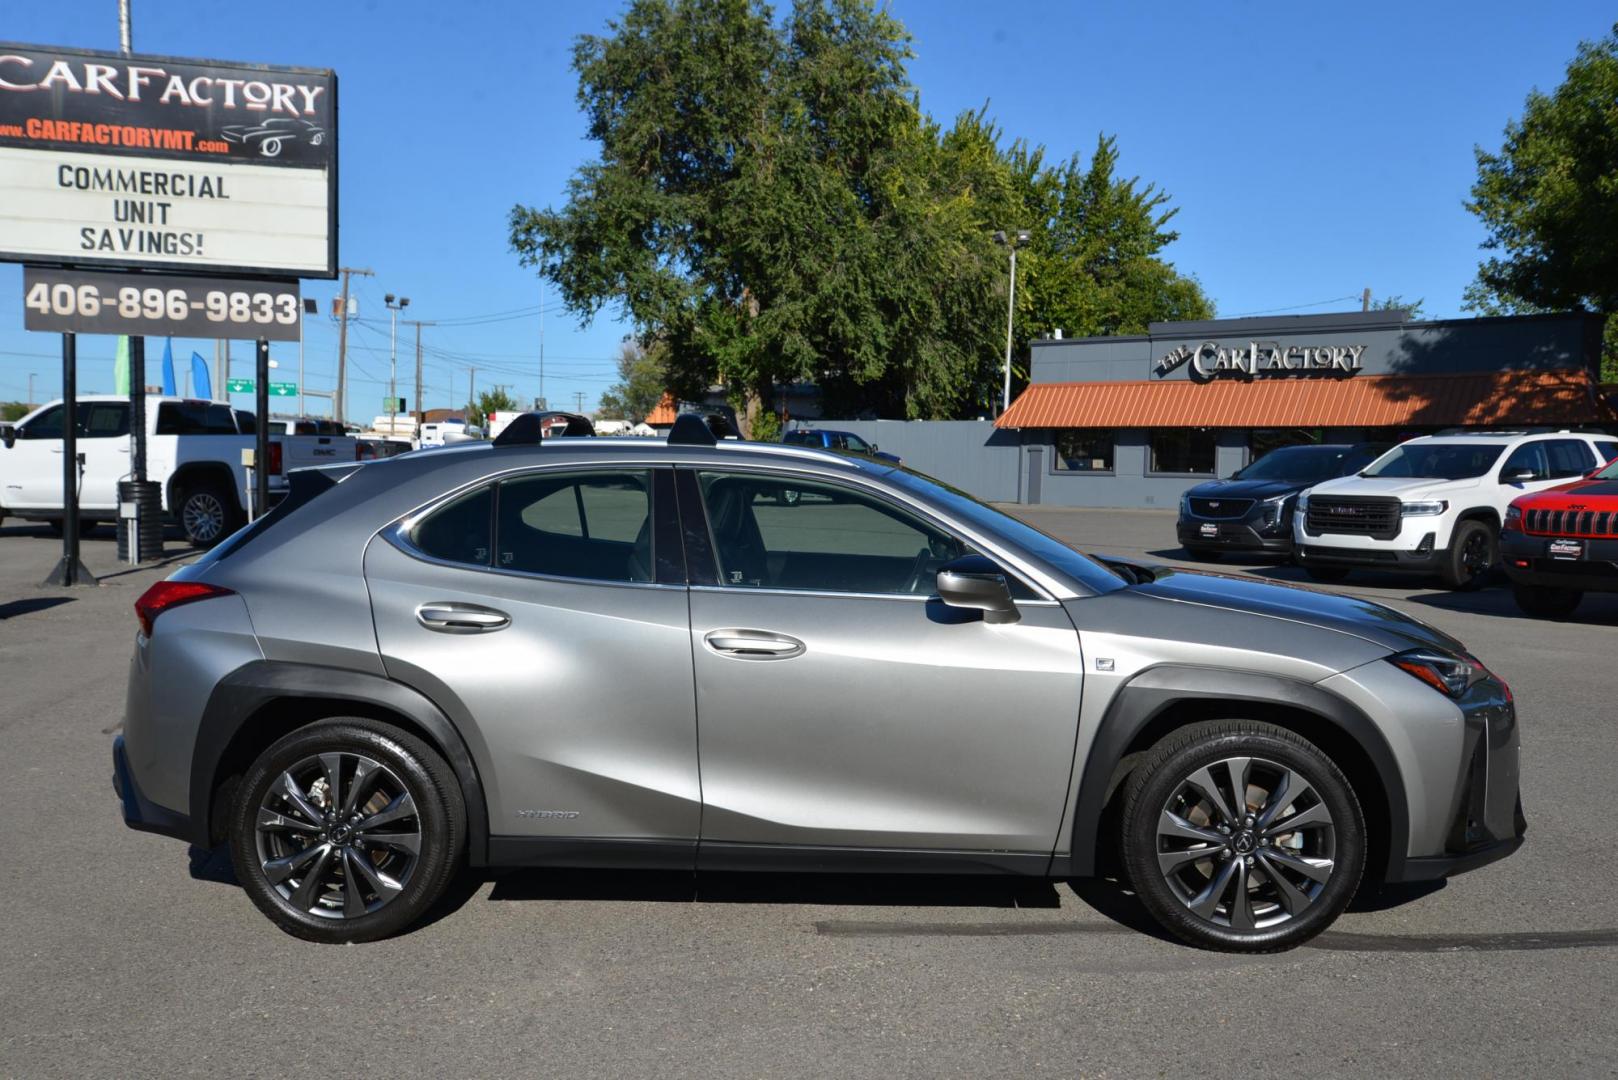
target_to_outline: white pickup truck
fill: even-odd
[[[248,496],[242,450],[255,447],[254,415],[219,402],[150,395],[146,397],[147,478],[161,484],[163,507],[193,545],[208,548],[243,524]],[[60,530],[63,516],[63,405],[58,401],[44,405],[11,424],[0,425],[0,521],[7,517],[47,522]],[[80,484],[80,514],[85,528],[118,519],[117,485],[131,470],[130,401],[125,397],[83,394],[77,401],[76,447],[84,460]],[[356,440],[343,435],[271,435],[269,458],[271,500],[276,502],[286,489],[285,471],[304,466],[356,460]]]

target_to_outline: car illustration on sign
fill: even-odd
[[[224,128],[221,133],[226,142],[255,148],[260,156],[272,158],[280,155],[286,143],[300,141],[316,146],[323,145],[325,138],[325,130],[313,122],[296,118],[272,118],[255,125],[234,125]]]

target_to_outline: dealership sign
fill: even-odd
[[[330,71],[269,67],[0,44],[0,259],[54,265],[288,277],[336,277],[336,76]]]
[[[1330,346],[1283,346],[1274,342],[1249,341],[1246,346],[1225,346],[1213,341],[1205,341],[1196,346],[1180,345],[1164,354],[1154,366],[1154,374],[1164,376],[1189,362],[1189,374],[1194,381],[1206,381],[1223,377],[1243,378],[1293,376],[1349,376],[1360,371],[1366,345]]]

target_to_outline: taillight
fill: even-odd
[[[151,636],[154,621],[159,615],[174,607],[201,600],[234,594],[232,590],[220,586],[199,582],[166,580],[154,584],[135,602],[134,609],[143,631],[146,635]]]
[[[268,456],[270,475],[281,475],[283,468],[283,445],[278,442],[271,442],[268,447]]]

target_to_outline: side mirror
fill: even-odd
[[[874,443],[869,443],[869,450],[873,453],[880,449],[878,445]]]
[[[941,600],[948,606],[982,611],[986,623],[1010,623],[1020,620],[1020,614],[1012,598],[1005,575],[993,561],[981,555],[967,555],[949,562],[939,569],[936,579],[936,590]]]
[[[1505,471],[1500,478],[1502,483],[1512,484],[1530,482],[1537,478],[1534,470],[1527,468],[1519,468]]]
[[[14,446],[17,436],[17,429],[11,424],[0,425],[0,442],[8,449]]]

